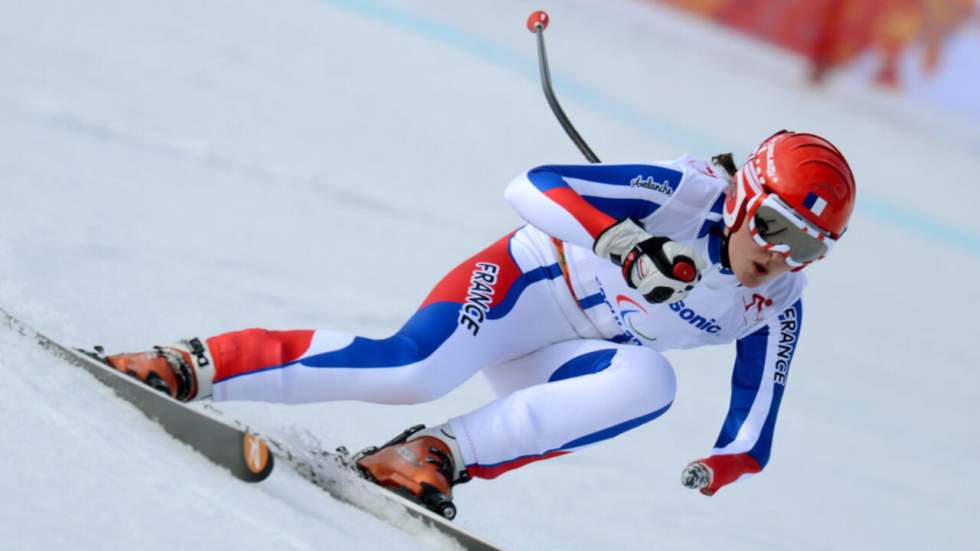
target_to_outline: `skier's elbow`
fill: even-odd
[[[514,177],[505,189],[504,194],[505,200],[513,207],[518,210],[519,205],[523,204],[528,192],[533,186],[528,178],[528,173],[526,172]]]

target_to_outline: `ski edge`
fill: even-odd
[[[0,306],[0,324],[57,358],[87,371],[119,397],[131,404],[150,420],[156,423],[167,433],[216,465],[229,471],[234,477],[247,482],[259,482],[268,477],[274,466],[274,455],[270,453],[263,437],[241,422],[229,422],[226,418],[204,414],[113,369],[79,351],[65,346],[41,333]]]
[[[361,476],[349,462],[350,457],[337,452],[323,451],[316,452],[320,463],[300,458],[291,452],[288,446],[278,440],[266,437],[270,448],[282,464],[287,464],[300,476],[338,500],[355,507],[385,522],[415,535],[423,535],[408,529],[397,513],[391,514],[392,508],[396,511],[407,515],[427,528],[435,531],[453,540],[468,551],[502,551],[501,547],[495,545],[410,500],[372,482]]]
[[[192,408],[109,367],[81,352],[65,346],[45,335],[0,306],[0,324],[21,337],[32,340],[40,348],[55,357],[73,365],[83,368],[122,399],[130,403],[149,419],[157,424],[173,437],[236,477],[247,482],[259,482],[268,477],[277,462],[287,465],[302,478],[337,499],[416,537],[426,535],[407,526],[392,509],[417,520],[419,525],[450,539],[467,551],[503,551],[496,546],[421,506],[362,477],[351,467],[342,467],[340,453],[320,451],[321,459],[335,463],[334,470],[343,480],[318,475],[318,467],[300,458],[278,439],[253,429],[243,422],[228,415],[212,402],[202,402],[200,408]],[[180,413],[178,417],[206,420],[207,430],[188,431],[188,423],[175,422],[172,416],[159,414],[164,409]],[[226,441],[215,447],[212,436],[215,427],[227,435],[236,435],[236,441],[230,444]],[[249,457],[262,456],[265,460],[249,464]],[[369,500],[380,506],[368,505]],[[156,404],[148,409],[147,404]]]

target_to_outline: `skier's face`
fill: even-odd
[[[790,270],[789,266],[781,253],[769,251],[760,246],[753,240],[747,224],[743,223],[737,232],[731,235],[729,242],[729,259],[731,268],[739,282],[746,287],[754,288]]]

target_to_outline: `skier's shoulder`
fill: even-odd
[[[724,190],[728,186],[729,179],[723,169],[704,159],[689,154],[685,154],[667,163],[674,169],[683,172],[685,183],[701,186],[716,191]]]
[[[647,231],[655,235],[665,235],[677,240],[692,240],[702,237],[704,228],[721,220],[724,192],[726,184],[709,164],[690,155],[684,155],[669,161],[658,161],[645,166],[656,166],[662,171],[668,171],[677,183],[666,189],[655,176],[649,181],[641,181],[630,184],[644,186],[655,185],[662,189],[664,193],[659,201],[659,207],[640,221]]]
[[[664,160],[656,160],[633,164],[632,166],[653,168],[677,173],[677,177],[685,184],[696,181],[703,185],[723,189],[727,184],[723,174],[719,173],[719,168],[705,160],[690,154],[683,154],[675,158]]]
[[[706,161],[689,154],[685,154],[675,159],[654,164],[678,172],[681,176],[679,184],[671,201],[673,209],[685,211],[692,214],[708,211],[721,197],[728,183],[717,167]]]

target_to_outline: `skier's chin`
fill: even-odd
[[[736,277],[743,286],[747,288],[755,288],[761,285],[765,281],[752,274],[747,274],[743,272],[736,272]]]
[[[766,265],[755,261],[747,261],[738,266],[734,271],[737,279],[745,288],[755,288],[761,285],[771,278],[773,274]]]
[[[748,226],[744,223],[736,232],[730,235],[728,247],[731,268],[739,282],[746,288],[757,288],[790,268],[784,260],[775,256],[757,244],[751,236]]]

